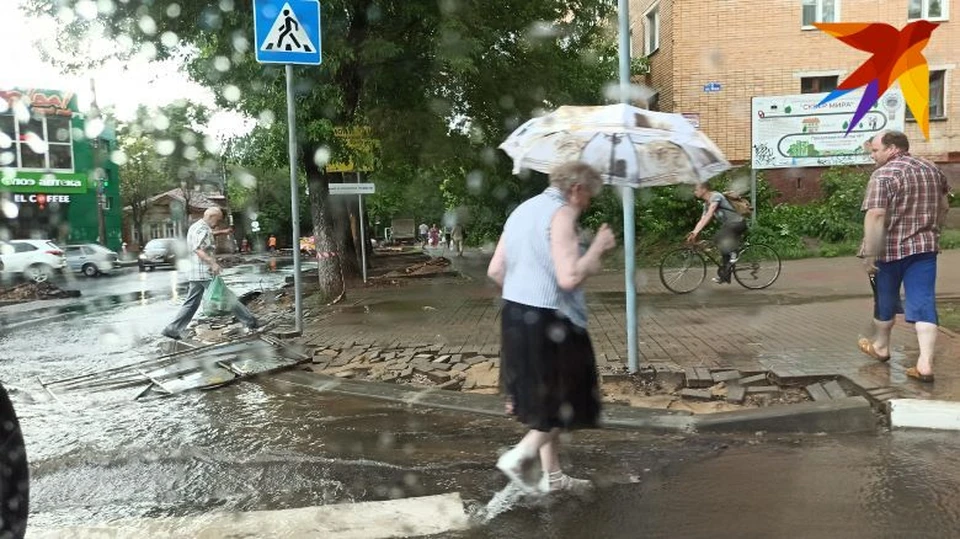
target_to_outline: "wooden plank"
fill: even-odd
[[[693,388],[711,387],[714,383],[710,370],[702,367],[694,367],[692,368],[687,368],[685,371],[687,386]]]
[[[815,401],[827,401],[832,399],[821,383],[814,383],[816,384],[811,384],[805,387],[807,394]]]
[[[727,396],[726,400],[731,403],[736,404],[741,404],[744,402],[746,395],[746,388],[742,386],[738,385],[732,385],[727,388]]]
[[[740,381],[740,385],[747,386],[764,384],[768,383],[767,377],[766,373],[759,374],[743,378]]]
[[[847,397],[846,393],[836,380],[832,380],[823,384],[823,386],[826,391],[832,399],[839,399]]]
[[[716,371],[712,373],[712,379],[715,383],[724,382],[729,383],[736,380],[739,380],[741,376],[739,372],[735,370],[726,370],[722,371]]]

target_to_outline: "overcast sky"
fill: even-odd
[[[96,82],[98,100],[101,107],[113,106],[120,120],[131,119],[139,105],[157,106],[169,103],[179,97],[213,106],[210,92],[188,80],[186,76],[178,71],[176,64],[138,60],[122,65],[114,62],[89,74],[66,76],[55,67],[41,62],[41,56],[35,45],[37,38],[46,43],[56,43],[56,25],[54,21],[30,17],[19,8],[26,0],[0,0],[0,65],[0,88],[38,88],[76,92],[83,108],[89,101],[91,76]],[[210,127],[210,134],[243,132],[243,119],[235,115],[223,113],[216,116]]]

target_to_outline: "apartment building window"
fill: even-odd
[[[945,99],[946,70],[930,70],[930,79],[929,90],[930,94],[929,101],[929,115],[930,119],[946,119]],[[915,121],[915,117],[907,106],[906,119],[910,121]]]
[[[644,17],[644,34],[645,38],[644,43],[645,48],[644,52],[647,56],[655,52],[659,48],[660,32],[659,3],[648,11]]]
[[[31,170],[48,170],[74,172],[72,131],[69,117],[36,115],[23,125],[10,113],[0,115],[0,150],[9,150],[9,155],[2,163],[15,168]]]
[[[924,19],[943,20],[948,19],[948,13],[949,1],[941,0],[910,0],[908,6],[908,20]]]
[[[838,76],[824,76],[802,77],[801,80],[801,94],[830,92],[836,89],[838,84]]]
[[[840,0],[803,0],[802,7],[802,26],[806,28],[812,27],[813,23],[827,23],[839,21],[839,4]]]

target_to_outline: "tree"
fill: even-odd
[[[154,142],[142,135],[121,134],[119,138],[120,148],[124,155],[120,169],[121,194],[124,207],[130,207],[133,223],[140,239],[147,237],[143,230],[143,219],[148,207],[148,200],[164,188],[163,178],[160,173],[160,163],[154,149]]]
[[[294,91],[299,124],[298,155],[308,183],[314,231],[319,250],[340,252],[341,256],[320,261],[320,287],[328,298],[339,293],[341,261],[349,261],[355,248],[342,218],[333,226],[338,205],[328,199],[330,177],[323,169],[328,159],[347,160],[351,152],[331,136],[334,126],[369,126],[381,143],[380,174],[389,175],[405,168],[417,172],[401,175],[412,179],[426,173],[437,180],[483,172],[497,188],[515,183],[495,149],[504,135],[538,110],[562,104],[597,103],[603,99],[603,87],[615,77],[615,55],[609,55],[612,25],[606,20],[612,5],[604,0],[506,0],[496,1],[331,0],[323,4],[323,67],[295,69],[297,81]],[[217,92],[219,104],[258,118],[272,140],[280,137],[274,120],[285,115],[283,69],[255,64],[251,49],[252,19],[248,6],[233,2],[208,3],[167,0],[131,0],[113,4],[113,10],[99,21],[111,36],[121,36],[135,49],[154,51],[162,59],[189,49],[188,69],[193,78]],[[29,10],[51,14],[76,5],[78,0],[32,0]],[[266,144],[262,164],[284,162],[283,144]],[[92,25],[80,18],[64,30],[74,36]]]

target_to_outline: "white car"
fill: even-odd
[[[0,242],[0,256],[4,267],[3,271],[4,275],[18,274],[27,279],[37,282],[45,281],[57,273],[62,273],[66,265],[64,251],[51,240],[11,240],[4,242]]]
[[[88,244],[66,245],[66,261],[71,271],[81,272],[88,277],[95,277],[101,274],[106,274],[119,267],[118,254],[110,249],[95,243],[86,243]]]

